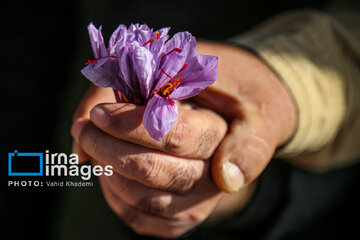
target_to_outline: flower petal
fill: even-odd
[[[138,28],[141,30],[151,31],[151,29],[146,25],[148,24],[141,24],[141,26],[140,24]]]
[[[97,60],[83,68],[80,72],[93,83],[97,86],[102,87],[108,87],[112,85],[114,80],[114,77],[112,72],[103,65],[108,61],[108,58],[103,58],[98,60]]]
[[[107,56],[107,52],[106,47],[104,43],[104,40],[101,33],[102,28],[100,25],[99,29],[95,29],[97,28],[91,23],[88,26],[88,31],[90,39],[91,45],[95,59],[96,58]]]
[[[175,48],[179,48],[183,51],[177,55],[185,56],[187,60],[196,56],[196,40],[194,36],[190,33],[186,31],[184,32],[179,32],[174,35],[170,40],[166,42],[164,49],[164,53],[165,53],[169,52]],[[177,54],[172,54],[165,58],[163,59],[171,59],[169,57],[174,56],[175,60],[176,58]]]
[[[170,27],[165,27],[163,28],[162,28],[156,31],[157,32],[160,34],[160,38],[162,38],[167,36],[169,31],[170,31]]]
[[[180,69],[184,66],[185,62],[192,58],[196,56],[196,41],[194,37],[188,32],[179,32],[173,36],[170,40],[166,42],[164,48],[163,52],[163,56],[170,52],[174,49],[178,48],[182,50],[181,52],[174,52],[165,57],[161,61],[160,66],[167,74],[171,76],[175,76]],[[156,78],[159,79],[154,89],[158,89],[170,80],[162,71],[159,71]]]
[[[183,79],[180,83],[179,87],[170,94],[171,98],[178,100],[186,99],[194,96],[204,89],[216,81],[217,75],[218,57],[214,56],[202,55],[198,55],[200,56],[195,57],[188,62],[188,66],[175,77],[176,78],[182,75]]]
[[[160,57],[163,53],[163,50],[165,42],[167,41],[169,37],[167,34],[170,28],[163,28],[159,30],[158,29],[159,37],[160,37],[158,40],[158,37],[154,32],[153,35],[150,37],[155,39],[154,40],[152,43],[148,45],[149,47],[150,52],[151,52],[158,63],[159,65],[160,63]]]
[[[131,67],[131,55],[132,49],[128,47],[123,47],[119,52],[119,59],[118,63],[119,69],[119,75],[122,80],[123,78],[124,83],[134,92],[138,87],[137,82],[135,79],[135,77]]]
[[[132,54],[132,62],[133,70],[135,73],[137,77],[138,81],[138,86],[140,87],[140,91],[141,95],[144,100],[148,98],[150,94],[150,88],[154,79],[153,77],[156,67],[156,63],[151,52],[147,49],[143,47],[138,45],[134,45],[133,51]]]
[[[126,26],[121,24],[118,27],[113,33],[110,38],[109,43],[108,50],[109,48],[109,56],[116,55],[115,53],[119,51],[118,50],[124,46],[126,39],[127,34],[127,30]]]
[[[136,41],[141,45],[145,44],[147,42],[151,39],[153,34],[152,31],[144,30],[136,29],[138,30],[134,31]],[[147,44],[147,48],[151,45]]]
[[[132,32],[136,30],[139,26],[139,24],[131,24],[128,29],[128,32]]]
[[[153,34],[154,35],[151,29],[145,24],[140,25],[138,24],[131,24],[131,25],[128,30],[129,38],[128,36],[127,42],[129,43],[133,43],[131,42],[136,41],[141,45],[142,45],[152,38]]]
[[[163,98],[155,94],[150,100],[147,105],[143,117],[143,124],[145,128],[148,132],[151,137],[156,140],[159,141],[169,132],[175,123],[177,119],[178,113],[178,108],[176,104],[173,107],[166,98]]]
[[[114,70],[114,66],[117,64],[115,60],[110,57],[106,57],[99,59],[88,65],[81,70],[81,73],[95,85],[101,87],[111,87],[122,92],[128,97],[129,90],[125,84],[121,81]]]

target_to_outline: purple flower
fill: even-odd
[[[155,32],[146,25],[133,24],[128,28],[121,24],[112,35],[106,48],[101,32],[101,27],[97,30],[91,22],[88,27],[91,45],[95,59],[87,62],[87,66],[81,70],[82,74],[97,86],[113,88],[117,101],[129,102],[140,105],[147,105],[143,117],[143,124],[152,138],[159,141],[170,131],[177,119],[178,111],[177,106],[173,100],[181,100],[193,97],[216,80],[217,74],[218,57],[203,55],[196,56],[196,39],[188,32],[179,32],[169,39],[168,32],[170,28],[163,28]]]

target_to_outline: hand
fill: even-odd
[[[216,187],[209,174],[209,161],[200,159],[210,157],[226,132],[227,126],[224,120],[211,111],[202,109],[193,109],[182,105],[179,109],[179,117],[175,126],[163,141],[159,143],[148,136],[141,122],[141,117],[145,107],[128,104],[103,104],[95,107],[90,114],[90,120],[77,120],[72,129],[73,135],[79,145],[92,158],[95,164],[109,164],[114,167],[115,175],[100,177],[101,186],[106,199],[111,208],[130,226],[139,234],[152,235],[163,237],[177,237],[203,221],[212,213],[224,194]],[[252,188],[246,188],[237,195],[231,196],[239,210],[245,205],[252,192]],[[230,209],[222,209],[217,213],[223,217],[236,213],[233,207]],[[173,155],[164,154],[165,151]]]
[[[104,163],[111,163],[118,173],[128,178],[152,187],[175,192],[183,192],[190,188],[199,179],[203,172],[204,159],[208,159],[213,153],[227,131],[227,126],[224,120],[212,111],[204,109],[192,109],[180,104],[178,119],[171,131],[159,143],[150,137],[141,123],[144,106],[138,106],[131,104],[101,104],[92,109],[90,116],[90,121],[86,119],[77,120],[73,125],[72,134],[79,145],[91,158]],[[157,181],[153,182],[149,181],[151,174],[156,174]],[[189,177],[184,180],[187,184],[180,184],[183,177]]]
[[[228,192],[235,192],[255,180],[267,165],[275,152],[276,147],[280,146],[287,142],[294,132],[296,127],[296,108],[291,97],[286,88],[278,78],[258,57],[246,50],[230,45],[206,42],[198,42],[197,49],[200,54],[216,55],[220,57],[218,79],[214,84],[196,96],[195,100],[203,106],[214,110],[230,122],[230,130],[220,145],[212,159],[212,174],[215,181],[220,188]]]
[[[267,165],[274,153],[276,147],[283,145],[295,132],[297,115],[295,105],[286,88],[277,77],[260,59],[250,52],[237,47],[223,44],[206,42],[197,42],[198,53],[220,56],[218,78],[216,82],[195,97],[196,101],[203,106],[214,110],[230,122],[230,131],[216,152],[211,164],[213,179],[220,188],[227,192],[235,192],[256,179]],[[81,116],[88,117],[90,109],[98,103],[106,101],[113,102],[112,93],[107,89],[101,89],[93,87],[85,97],[75,115],[75,119]],[[74,149],[80,155],[80,159],[87,160],[86,156],[75,142]]]
[[[233,214],[245,205],[252,193],[254,184],[250,184],[262,171],[270,159],[276,147],[286,142],[293,133],[296,123],[296,113],[294,105],[286,89],[272,72],[258,59],[253,55],[243,50],[225,45],[201,43],[198,48],[202,53],[218,55],[221,57],[219,73],[219,77],[214,86],[201,93],[196,99],[201,104],[215,110],[232,123],[230,132],[217,150],[212,162],[212,175],[219,187],[226,191],[231,192],[240,191],[236,194],[226,195],[218,204],[213,215],[223,217]],[[111,92],[104,94],[108,89],[93,88],[91,93],[84,98],[78,112],[77,116],[88,116],[89,110],[97,103],[107,101],[114,102]],[[195,213],[201,214],[205,212],[207,217],[209,209],[214,209],[214,203],[200,197],[194,197],[209,207],[205,209],[196,209]],[[182,230],[171,228],[171,232],[161,232],[166,235],[176,235],[197,224],[193,222],[190,224],[184,224]],[[144,145],[167,152],[168,150],[161,149],[162,144],[147,144],[143,141]],[[190,151],[183,148],[174,147],[179,150],[174,154],[184,154]],[[163,185],[150,185],[142,182],[146,185],[162,189]],[[198,184],[193,181],[193,189],[197,189]],[[148,231],[139,227],[138,231],[142,233]],[[135,141],[129,134],[126,140]],[[116,203],[115,198],[107,201]],[[75,143],[75,149],[79,150],[78,145]],[[190,188],[183,188],[184,193]],[[207,177],[203,175],[199,181]],[[152,234],[157,235],[162,234],[158,232]],[[203,193],[199,191],[191,191],[197,193]],[[117,192],[115,188],[112,192]],[[229,209],[233,209],[232,213]]]

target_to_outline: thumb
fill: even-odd
[[[236,119],[231,123],[230,132],[224,139],[218,148],[212,160],[212,176],[218,187],[227,192],[237,192],[244,186],[254,181],[264,169],[269,162],[275,150],[275,145],[269,143],[266,139],[266,135],[264,131],[259,131],[259,129],[265,129],[261,126],[259,126],[260,121],[254,121],[250,122],[244,120]]]

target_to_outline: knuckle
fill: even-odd
[[[140,173],[143,178],[146,182],[153,182],[157,175],[158,175],[159,169],[159,162],[155,156],[151,153],[148,153],[141,162],[139,167]]]
[[[208,215],[201,212],[193,212],[189,214],[189,218],[194,224],[198,224],[202,222],[206,219]]]
[[[131,170],[131,171],[135,173],[136,177],[137,178],[142,180],[145,182],[151,183],[154,182],[159,170],[159,161],[155,155],[156,154],[150,153],[146,153],[136,156],[131,156],[131,160],[130,158],[127,165]]]
[[[165,136],[161,144],[162,144],[162,148],[166,150],[165,151],[173,153],[177,153],[181,152],[182,149],[185,141],[186,136],[189,134],[189,127],[187,123],[185,122],[177,122],[174,126],[172,130]]]
[[[151,196],[147,196],[141,199],[137,205],[137,206],[140,210],[152,214],[150,215],[161,216],[169,216],[173,214],[173,210],[171,204],[171,197],[170,195],[167,195],[163,196],[157,196],[155,197]]]
[[[168,158],[168,156],[155,153],[146,153],[126,161],[128,170],[134,173],[134,178],[136,179],[145,185],[158,188],[170,192],[181,194],[187,193],[192,189],[194,185],[201,177],[204,172],[205,162],[200,160],[189,162],[174,161],[174,160]]]
[[[177,170],[169,180],[165,187],[166,191],[174,192],[180,194],[185,194],[189,192],[191,190],[195,183],[198,179],[199,178],[197,172],[194,168],[193,166],[188,167],[182,166],[184,167],[179,167]]]
[[[221,136],[219,136],[218,132],[212,129],[206,129],[208,130],[202,132],[199,137],[197,141],[198,144],[197,149],[198,153],[202,155],[202,157],[206,159],[211,157],[219,143],[220,143],[220,140]]]
[[[161,143],[161,147],[167,152],[175,154],[179,154],[182,156],[188,156],[205,159],[211,157],[216,148],[219,144],[223,136],[216,127],[203,129],[202,127],[196,128],[191,125],[186,118],[187,117],[182,117],[182,121],[175,124],[173,128],[163,139]]]

